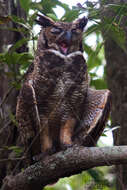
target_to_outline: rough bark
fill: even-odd
[[[108,165],[108,166],[121,163],[123,164],[127,163],[127,146],[105,147],[101,148],[93,147],[89,148],[79,147],[74,146],[76,147],[70,148],[69,149],[63,152],[63,151],[46,158],[42,161],[36,163],[15,176],[8,176],[4,179],[4,183],[2,187],[2,190],[33,190],[35,189],[40,190],[46,185],[50,183],[56,182],[59,178],[76,174],[93,167],[97,166],[101,166]]]
[[[103,34],[105,41],[105,54],[107,65],[106,64],[107,80],[108,86],[112,93],[112,112],[111,116],[112,120],[112,127],[119,126],[120,126],[120,128],[114,131],[114,145],[127,145],[127,136],[126,138],[127,130],[127,53],[125,53],[123,49],[119,48],[121,47],[113,41],[108,32],[103,32]],[[127,189],[127,165],[118,165],[120,166],[116,166],[117,180],[117,184],[116,186],[117,190],[123,190]],[[119,18],[118,14],[114,13],[112,9],[109,9],[105,11],[103,16],[105,16],[116,19],[115,21],[119,20]],[[122,27],[126,34],[126,38],[127,36],[127,31],[126,22],[127,18],[123,17],[121,21],[120,27]],[[107,2],[116,4],[120,3],[122,5],[127,2],[127,1],[117,0],[111,0]],[[126,47],[127,41],[127,37],[126,40],[125,45]]]
[[[5,150],[4,148],[5,146],[9,146],[16,145],[17,136],[17,132],[16,128],[12,122],[11,123],[10,116],[9,118],[10,113],[15,113],[16,102],[17,90],[15,89],[10,93],[8,93],[8,98],[4,102],[5,97],[9,91],[10,87],[12,89],[11,82],[16,80],[16,78],[11,77],[9,78],[6,74],[7,72],[11,72],[7,64],[4,64],[0,63],[0,136],[1,134],[0,141],[0,159],[7,158],[9,155],[10,151]],[[14,0],[0,0],[0,16],[17,15],[15,16],[23,17],[25,20],[25,13],[21,8],[19,4],[19,1],[17,1],[17,6],[14,2]],[[22,34],[17,32],[14,32],[7,30],[0,29],[0,53],[1,53],[8,49],[8,45],[12,45],[20,39],[22,38]],[[0,186],[2,181],[2,180],[6,175],[10,166],[7,164],[0,163]],[[1,28],[6,27],[11,27],[9,28],[17,27],[17,25],[11,22],[7,23],[9,24],[5,24],[1,25]],[[17,52],[23,52],[27,49],[26,46],[23,47],[17,50]],[[14,69],[17,73],[18,71],[19,67],[18,63],[17,65],[14,65]]]

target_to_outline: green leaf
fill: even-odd
[[[22,8],[27,12],[25,13],[28,13],[30,6],[30,2],[32,1],[28,0],[20,0],[20,4]]]
[[[79,15],[79,11],[77,10],[68,10],[70,11],[66,11],[64,15],[61,19],[62,20],[69,22],[71,22],[76,19]]]
[[[5,62],[5,53],[0,53],[0,60],[1,64],[3,62]]]
[[[91,80],[91,84],[90,85],[95,87],[97,89],[106,89],[107,88],[106,81],[105,83],[104,79],[94,79],[96,80]]]
[[[105,186],[109,187],[110,184],[108,180],[104,178],[104,174],[101,170],[97,169],[89,169],[88,172],[94,180],[95,181],[95,185],[94,188],[95,186],[95,190],[97,186],[98,188],[97,189],[101,189],[101,187],[107,187]]]
[[[21,65],[20,68],[21,70],[25,71],[28,67],[33,61],[33,56],[31,54],[27,53],[22,53],[21,57],[20,55],[19,64]]]
[[[18,124],[16,118],[16,116],[12,113],[10,112],[9,116],[14,125],[17,126]]]
[[[46,15],[55,21],[58,21],[59,20],[55,14],[49,13]]]
[[[101,31],[101,26],[98,22],[98,24],[93,24],[89,27],[88,28],[85,32],[83,36],[84,38],[90,35],[91,34],[96,32],[96,33]]]
[[[103,177],[103,173],[101,171],[93,169],[89,169],[88,172],[95,181],[96,182],[100,182],[102,177]]]
[[[126,44],[125,45],[126,39],[126,34],[123,28],[119,27],[115,25],[112,25],[111,29],[110,30],[109,34],[116,43],[127,53]]]
[[[11,15],[12,22],[13,21],[17,23],[21,23],[25,24],[25,20],[24,19],[14,15]]]
[[[21,155],[23,151],[21,148],[22,147],[15,146],[11,146],[7,148],[9,149],[7,150],[11,150],[15,152],[17,157]]]
[[[3,17],[5,16],[0,16],[0,24],[6,24],[11,21],[11,17],[9,16]]]
[[[62,9],[63,7],[65,11],[68,11],[72,9],[70,9],[68,4],[62,3],[59,1],[58,0],[58,5],[62,7]]]
[[[40,3],[35,2],[31,2],[30,8],[36,11],[38,11],[42,12],[43,10],[42,4]]]
[[[107,135],[103,133],[102,134],[101,136],[106,137],[107,137]]]
[[[21,83],[19,82],[12,82],[11,84],[15,89],[20,90],[21,88]],[[19,79],[19,76],[18,77]],[[17,124],[18,126],[18,123]]]
[[[57,4],[58,6],[58,1],[56,0],[44,0],[40,2],[42,6],[43,10],[41,10],[43,14],[47,15],[48,13],[51,14],[55,14],[54,10],[52,9],[56,7]]]
[[[32,29],[33,23],[34,23],[37,16],[37,11],[36,11],[31,15],[30,16],[29,15],[28,22]]]
[[[102,64],[102,60],[100,59],[98,55],[103,45],[103,43],[98,43],[98,44],[95,51],[88,45],[85,43],[84,44],[84,50],[88,55],[88,62],[87,60],[88,67],[88,71],[89,71],[96,67],[101,65]]]
[[[31,39],[27,38],[22,38],[22,39],[17,41],[11,48],[11,52],[12,52],[19,48],[25,44]]]
[[[117,21],[112,21],[112,19],[110,18],[105,17],[104,19],[104,23],[102,23],[103,27],[104,34],[105,36],[105,30],[106,32],[106,38],[110,37],[111,38],[116,42],[118,46],[122,48],[125,52],[126,53],[127,53],[126,42],[126,34],[124,30],[124,28],[122,28],[119,24],[119,23],[121,19],[116,22]]]
[[[4,60],[1,62],[4,62],[6,65],[7,63],[10,70],[10,72],[6,72],[6,74],[7,76],[12,78],[12,76],[13,78],[16,74],[18,78],[20,77],[19,74],[20,73],[21,75],[21,70],[24,71],[25,71],[32,62],[33,60],[33,56],[30,54],[26,52],[22,53],[18,53],[14,51],[15,52],[9,53],[11,52],[7,52],[7,53],[3,55],[1,53],[0,58],[0,60]],[[20,72],[18,73],[15,73],[15,69],[14,69],[16,64],[19,64],[20,66]],[[20,84],[16,82],[13,82],[13,86],[17,89],[21,88],[20,87]]]
[[[110,8],[116,12],[119,12],[121,14],[125,14],[126,16],[127,10],[127,4],[123,3],[124,4],[109,4],[105,5],[106,8]]]
[[[31,31],[31,26],[22,18],[20,18],[14,15],[11,15],[12,21],[19,24],[25,28],[26,29]]]
[[[100,11],[96,9],[92,8],[88,8],[89,14],[88,18],[90,19],[88,20],[93,20],[101,18],[100,17]]]

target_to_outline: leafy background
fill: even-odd
[[[37,41],[38,35],[38,27],[35,22],[37,11],[48,16],[57,21],[59,18],[55,8],[61,7],[64,11],[64,15],[59,20],[70,22],[77,18],[83,14],[87,15],[89,19],[89,23],[84,33],[83,39],[84,53],[87,60],[88,68],[89,73],[91,77],[91,81],[90,85],[94,88],[99,89],[103,89],[107,88],[106,79],[105,69],[104,46],[104,41],[102,37],[102,31],[105,37],[109,35],[126,53],[125,40],[125,34],[123,29],[120,24],[121,24],[121,19],[126,15],[127,11],[127,5],[115,5],[111,4],[100,6],[98,1],[84,1],[84,5],[79,3],[75,6],[70,7],[67,3],[63,3],[59,0],[43,0],[39,1],[25,0],[20,0],[20,6],[25,10],[27,17],[26,21],[23,19],[14,15],[10,15],[6,17],[0,17],[0,21],[1,29],[20,32],[22,34],[23,38],[18,41],[13,45],[6,48],[4,52],[0,54],[0,63],[1,61],[0,69],[2,68],[3,64],[7,64],[10,70],[4,74],[12,79],[11,82],[11,89],[13,88],[20,89],[23,77],[28,67],[33,61],[36,50]],[[91,169],[78,175],[72,176],[69,178],[60,179],[55,185],[50,185],[44,188],[46,190],[91,190],[89,189],[95,190],[99,189],[106,190],[114,190],[115,179],[114,174],[114,167],[99,167],[97,168]],[[110,18],[104,17],[103,22],[100,19],[103,13],[108,7],[118,14],[120,19],[116,18]],[[10,22],[8,21],[12,21],[18,25],[18,27],[14,28],[9,27],[5,28],[4,24]],[[16,50],[27,44],[28,46],[28,51],[21,53]],[[10,113],[11,120],[16,124],[15,116]],[[111,121],[109,121],[106,130],[111,130],[110,125]],[[20,68],[18,72],[16,72],[16,65],[19,65]],[[104,145],[101,140],[97,146],[102,146]],[[14,146],[10,148],[17,150]],[[104,132],[105,138],[108,138]]]

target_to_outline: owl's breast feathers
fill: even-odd
[[[39,52],[36,57],[33,65],[29,69],[25,78],[24,84],[20,92],[17,105],[17,118],[19,125],[20,132],[23,142],[27,148],[27,142],[35,137],[37,138],[41,131],[44,131],[45,135],[41,135],[42,146],[49,148],[52,143],[49,143],[52,140],[50,138],[54,139],[55,143],[60,138],[61,142],[71,144],[71,136],[74,143],[82,145],[91,146],[95,144],[103,130],[109,114],[111,105],[111,98],[110,91],[106,90],[93,90],[89,88],[89,82],[88,77],[87,66],[84,58],[82,53],[78,51],[70,54],[66,56],[54,50],[45,50]],[[43,143],[48,142],[48,144]],[[35,154],[35,150],[33,154]],[[38,141],[37,144],[38,147]]]
[[[33,86],[35,90],[36,94],[38,107],[40,115],[43,114],[48,116],[48,115],[52,113],[52,117],[56,118],[60,117],[61,120],[63,118],[62,117],[66,119],[70,113],[72,117],[74,117],[81,112],[81,104],[82,104],[87,93],[88,83],[87,64],[86,66],[85,60],[81,52],[78,51],[70,54],[66,56],[54,50],[44,50],[46,51],[41,51],[37,56],[35,60],[34,66],[34,70],[32,75],[33,77]],[[30,80],[30,77],[28,77],[28,80]]]
[[[24,83],[20,92],[18,99],[16,113],[16,117],[19,124],[18,126],[20,130],[21,137],[23,142],[26,143],[28,139],[35,136],[38,130],[36,108],[36,104],[38,109],[41,122],[43,122],[45,116],[55,126],[60,123],[60,120],[66,120],[74,108],[78,100],[79,94],[81,97],[80,102],[83,102],[84,93],[79,87],[79,85],[84,86],[87,82],[83,83],[85,82],[87,77],[87,70],[83,56],[80,52],[73,53],[67,56],[65,56],[56,51],[52,50],[45,51],[41,51],[36,57],[34,63],[29,68],[27,73],[25,77]]]
[[[79,121],[81,116],[83,106],[82,105],[84,101],[85,97],[87,93],[88,84],[87,67],[85,61],[81,52],[77,52],[70,54],[66,57],[57,51],[53,50],[46,50],[40,52],[36,57],[33,65],[29,68],[27,73],[25,77],[25,80],[18,99],[16,115],[19,125],[18,125],[23,144],[27,144],[28,140],[33,138],[38,134],[37,132],[41,126],[44,126],[45,122],[49,125],[50,129],[56,138],[58,138],[57,132],[64,123],[70,118],[74,118]],[[40,118],[40,124],[39,126],[38,122]]]

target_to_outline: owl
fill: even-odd
[[[89,87],[89,79],[86,62],[83,55],[83,32],[87,22],[87,17],[80,18],[70,23],[64,22],[55,22],[51,19],[43,15],[38,15],[37,23],[42,26],[42,28],[38,40],[36,55],[33,63],[29,68],[26,74],[22,88],[21,88],[17,103],[16,114],[21,140],[25,148],[25,153],[31,158],[36,155],[40,155],[43,157],[50,155],[61,150],[63,150],[76,144],[80,146],[94,146],[96,143],[103,130],[109,114],[111,101],[110,90],[94,90]]]

